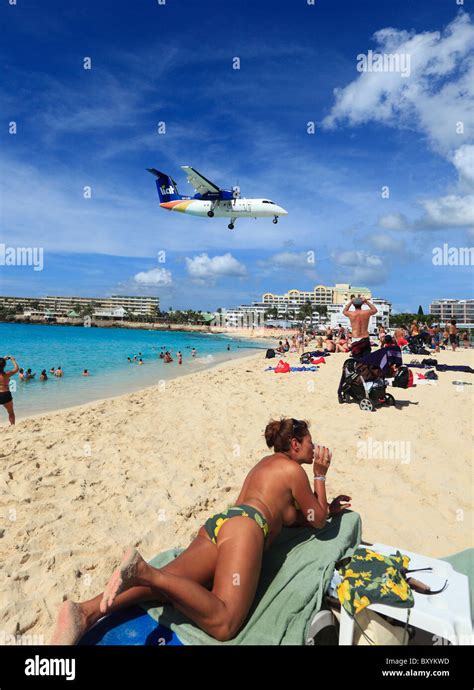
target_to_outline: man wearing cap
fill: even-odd
[[[371,353],[370,339],[368,329],[369,320],[371,316],[376,314],[378,310],[375,306],[366,299],[359,296],[350,300],[343,310],[343,315],[350,319],[352,330],[352,336],[351,353],[354,358],[362,358]],[[361,309],[365,303],[369,309]],[[354,310],[350,310],[353,305]]]

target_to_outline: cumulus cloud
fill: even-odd
[[[369,240],[374,247],[376,249],[380,251],[400,254],[405,251],[405,244],[403,240],[390,235],[380,234],[377,233],[369,236]]]
[[[408,219],[404,215],[400,213],[390,214],[383,216],[379,220],[379,225],[383,228],[389,230],[403,230],[408,228],[409,224]]]
[[[454,154],[452,161],[458,171],[461,182],[465,183],[467,185],[474,185],[474,145],[465,144],[457,149]]]
[[[256,263],[260,266],[280,268],[286,268],[303,269],[314,268],[314,253],[312,250],[307,252],[282,252],[274,255],[264,260],[259,261]]]
[[[412,222],[401,214],[396,214],[384,216],[379,219],[379,224],[382,228],[392,230],[439,230],[449,228],[465,228],[474,225],[474,194],[460,195],[453,194],[431,199],[423,199],[418,202],[423,209],[424,214]]]
[[[401,213],[384,216],[378,221],[383,228],[392,230],[419,229],[425,230],[446,227],[465,227],[473,222],[473,195],[463,195],[474,183],[474,146],[466,141],[474,129],[474,27],[467,13],[461,12],[442,32],[429,32],[417,33],[388,28],[376,32],[373,37],[377,47],[376,54],[383,55],[408,56],[410,68],[409,75],[402,76],[400,71],[364,71],[346,87],[335,90],[335,103],[330,113],[323,121],[323,127],[330,129],[340,124],[358,125],[370,122],[378,122],[392,127],[416,129],[426,136],[432,148],[452,163],[458,172],[458,193],[420,201],[425,215],[413,221],[408,221]]]
[[[225,277],[244,277],[247,273],[245,266],[236,259],[229,253],[219,256],[209,257],[207,253],[203,253],[192,258],[186,257],[186,267],[189,274],[194,281],[202,284],[215,282],[218,278]]]
[[[341,252],[335,255],[337,263],[347,266],[354,266],[365,265],[373,267],[381,266],[383,262],[379,256],[369,254],[361,250],[350,250],[348,251]]]
[[[172,275],[169,270],[162,268],[155,268],[148,271],[137,273],[134,277],[134,281],[138,284],[144,286],[151,286],[155,287],[168,286],[172,285]]]
[[[420,219],[416,224],[420,227],[425,226],[429,228],[437,227],[441,228],[446,227],[464,227],[474,224],[474,195],[459,196],[455,195],[450,195],[439,198],[423,200],[420,202],[425,211],[425,216]]]
[[[387,275],[385,264],[383,260],[380,256],[361,250],[349,250],[334,254],[333,259],[337,265],[345,268],[346,281],[355,284],[362,284],[367,283],[373,285],[385,282]]]
[[[346,87],[334,90],[336,101],[330,113],[323,121],[323,127],[332,128],[343,122],[356,125],[374,121],[397,127],[404,126],[418,129],[427,135],[435,149],[447,155],[460,146],[460,135],[456,127],[456,122],[462,122],[465,132],[473,131],[474,123],[474,28],[467,13],[460,13],[443,31],[417,33],[384,28],[373,35],[378,54],[408,55],[410,59],[410,75],[404,78],[400,72],[374,71],[365,71]]]

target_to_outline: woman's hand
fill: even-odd
[[[313,465],[313,472],[315,476],[326,476],[332,459],[332,452],[326,447],[320,446],[316,446]]]
[[[329,515],[334,515],[342,511],[342,510],[350,508],[351,504],[347,502],[351,501],[351,497],[346,495],[339,495],[330,503],[329,508]]]

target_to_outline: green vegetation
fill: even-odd
[[[437,316],[429,314],[423,315],[412,313],[403,313],[399,314],[391,315],[390,320],[390,326],[393,327],[409,326],[413,321],[421,321],[430,325],[434,323],[438,323],[439,319]]]

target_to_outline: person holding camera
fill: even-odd
[[[13,404],[13,400],[10,389],[10,378],[16,374],[19,370],[18,364],[13,356],[7,356],[0,358],[0,403],[4,406],[8,413],[10,425],[15,425],[15,416]],[[9,359],[13,365],[13,369],[5,373],[5,368]]]

